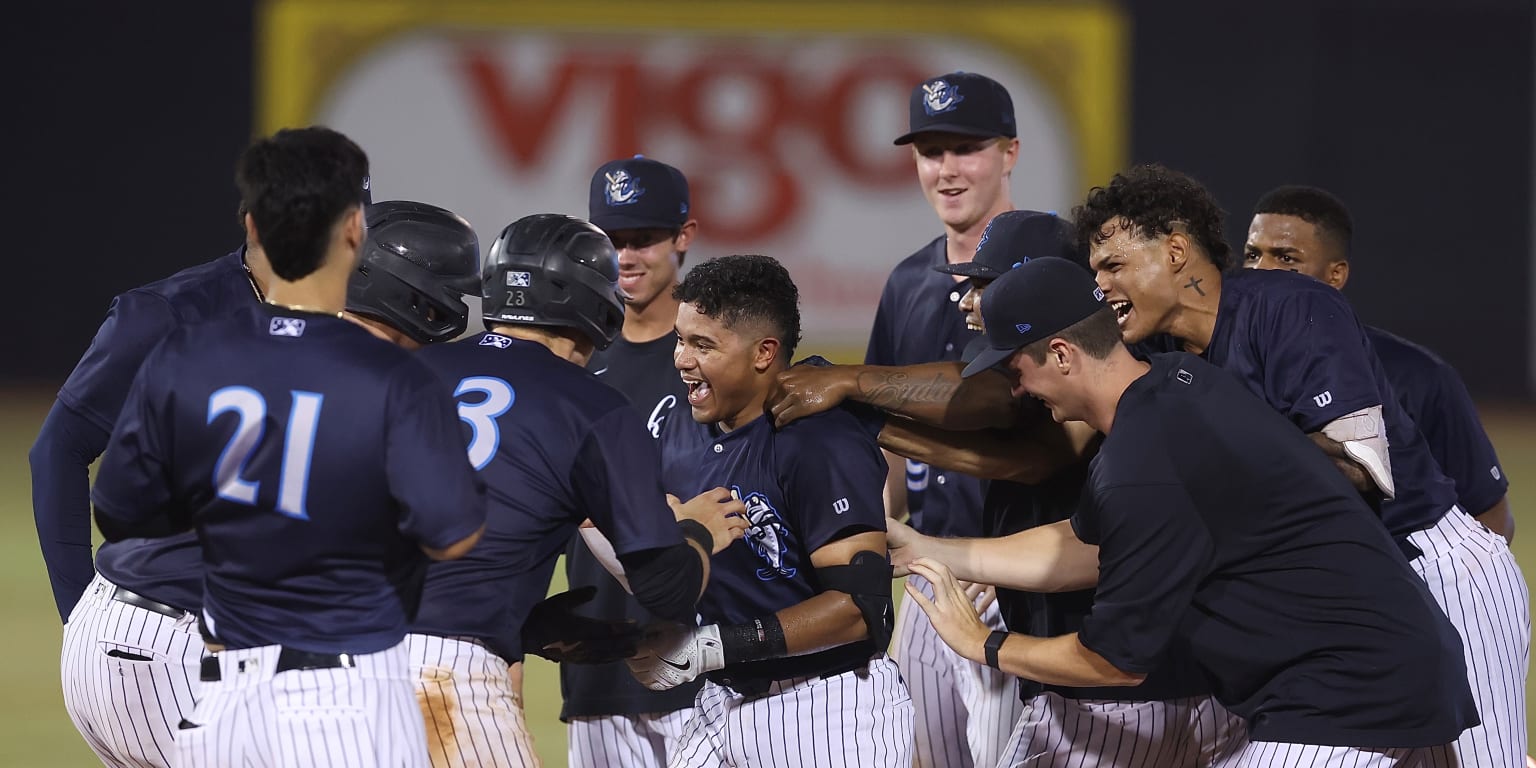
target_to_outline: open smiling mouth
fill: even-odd
[[[683,379],[688,390],[687,399],[691,405],[697,405],[709,396],[712,390],[708,383],[700,380],[692,379]]]
[[[1131,302],[1127,300],[1115,300],[1110,302],[1110,305],[1116,313],[1118,322],[1123,329],[1127,319],[1133,308]]]

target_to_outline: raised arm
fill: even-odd
[[[777,425],[781,427],[806,416],[825,411],[847,400],[867,403],[893,414],[949,430],[964,430],[1011,426],[1017,419],[1017,405],[1005,376],[990,371],[967,379],[960,376],[964,365],[958,362],[937,362],[910,366],[795,366],[779,375],[778,389],[770,395],[768,405]]]

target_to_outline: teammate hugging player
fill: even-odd
[[[728,486],[745,503],[750,525],[745,539],[716,556],[713,578],[698,607],[705,626],[660,629],[630,665],[638,680],[662,690],[707,674],[673,766],[762,765],[781,753],[800,764],[909,767],[913,724],[910,699],[896,667],[883,655],[890,631],[890,578],[881,495],[885,467],[872,437],[850,412],[835,410],[776,431],[763,406],[777,374],[787,366],[800,337],[798,292],[783,266],[764,256],[730,256],[698,264],[679,286],[677,367],[688,386],[692,420],[670,420],[663,432],[664,483],[670,492],[684,497],[713,486]]]
[[[419,615],[412,624],[408,643],[433,766],[537,766],[517,691],[508,672],[519,678],[524,650],[567,661],[583,637],[566,630],[590,626],[568,616],[530,617],[547,591],[556,560],[585,518],[607,537],[641,606],[672,621],[692,620],[695,602],[709,579],[710,557],[743,533],[742,505],[723,488],[703,486],[673,513],[661,485],[659,450],[638,413],[622,395],[583,368],[595,349],[607,347],[618,334],[624,315],[614,249],[600,229],[573,217],[541,213],[509,224],[488,252],[482,275],[482,311],[489,331],[461,341],[424,350],[419,354],[460,402],[458,413],[467,426],[469,460],[489,486],[490,510],[485,539],[463,560],[430,566]],[[604,656],[601,647],[581,651],[583,661],[617,660],[634,652],[634,636]],[[574,599],[556,597],[544,609]]]

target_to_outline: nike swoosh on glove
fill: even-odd
[[[718,624],[692,628],[674,624],[662,624],[648,627],[637,654],[625,660],[636,680],[649,689],[656,691],[667,690],[690,681],[707,672],[723,668],[725,664],[724,653]]]

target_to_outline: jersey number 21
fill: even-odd
[[[254,389],[241,386],[229,386],[216,391],[209,397],[207,421],[210,425],[223,413],[234,411],[239,419],[234,433],[215,464],[213,482],[218,496],[231,502],[255,506],[260,483],[240,477],[261,439],[268,407],[262,395]],[[324,396],[318,393],[294,390],[283,446],[276,511],[295,519],[308,520],[305,501],[318,420]]]

